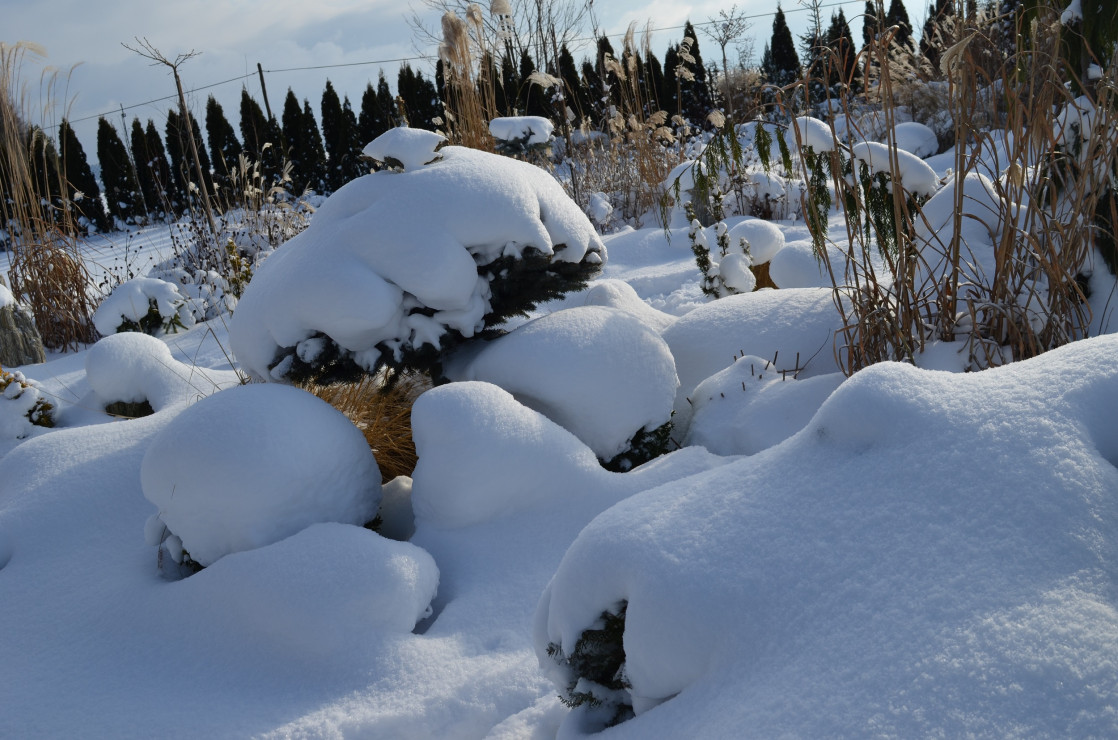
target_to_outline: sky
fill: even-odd
[[[129,126],[133,118],[154,119],[161,131],[176,88],[168,68],[153,64],[121,45],[145,38],[169,59],[194,51],[199,55],[181,64],[180,72],[194,116],[203,121],[207,96],[215,95],[236,129],[242,85],[263,104],[257,64],[263,68],[268,99],[278,119],[288,87],[317,112],[326,79],[358,109],[365,86],[383,70],[393,88],[403,58],[426,75],[433,74],[435,45],[419,42],[407,19],[414,13],[437,29],[439,15],[420,0],[412,0],[410,7],[396,0],[226,0],[178,0],[172,3],[126,0],[92,3],[87,0],[3,0],[0,42],[32,41],[45,49],[45,60],[28,56],[21,77],[34,101],[39,101],[43,68],[59,70],[54,97],[68,106],[54,105],[43,118],[48,128],[67,115],[91,161],[95,158],[97,117],[104,114],[120,131],[122,106]],[[661,29],[652,36],[651,48],[661,59],[668,45],[682,39],[681,26],[689,19],[697,26],[733,6],[722,0],[674,1],[601,0],[591,6],[598,26],[618,43],[631,21]],[[754,39],[757,58],[771,35],[774,0],[743,0],[735,7],[753,19],[748,35]],[[842,6],[856,39],[860,37],[863,0],[823,2],[823,22]],[[795,37],[807,30],[810,16],[796,0],[787,0],[784,9]],[[715,43],[700,32],[699,46],[708,65],[718,57]],[[921,0],[905,0],[914,27],[922,24],[925,13]],[[588,41],[582,49],[571,47],[577,62],[591,49]]]

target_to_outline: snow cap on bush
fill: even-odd
[[[381,497],[380,470],[362,434],[346,417],[325,402],[304,391],[281,385],[237,386],[208,397],[183,411],[153,439],[142,460],[141,479],[144,496],[159,509],[147,529],[149,544],[159,545],[163,523],[195,562],[205,566],[230,553],[261,547],[285,538],[315,523],[330,521],[361,525],[373,520]],[[174,554],[176,541],[168,549]]]
[[[213,391],[213,384],[204,380],[193,368],[174,359],[166,343],[160,339],[138,332],[126,332],[103,337],[88,352],[85,359],[87,381],[97,398],[105,404],[120,402],[130,404],[147,402],[155,412],[173,404],[190,400]]]
[[[93,320],[95,327],[103,337],[124,331],[142,331],[148,334],[157,335],[193,326],[194,318],[186,299],[175,284],[157,278],[137,277],[120,284],[103,300],[94,313]]]
[[[534,320],[487,344],[464,368],[453,372],[462,379],[491,382],[510,392],[521,403],[541,413],[573,433],[604,460],[609,460],[626,450],[636,434],[643,429],[649,432],[669,422],[678,381],[673,357],[662,337],[638,318],[622,310],[598,306],[584,306],[559,311]]]
[[[351,181],[322,204],[310,227],[278,250],[258,271],[241,298],[230,325],[230,342],[243,368],[260,379],[313,375],[333,362],[352,370],[374,371],[384,364],[426,369],[449,345],[580,286],[600,269],[606,251],[589,220],[548,173],[524,162],[460,147],[443,147],[435,161],[432,137],[396,128],[368,145],[365,152],[403,162],[405,171],[380,171]]]

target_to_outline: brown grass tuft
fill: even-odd
[[[383,372],[373,376],[367,376],[354,383],[342,383],[325,386],[309,384],[302,387],[332,405],[348,417],[362,432],[375,456],[385,483],[400,475],[412,476],[417,460],[411,426],[411,408],[417,397],[431,387],[430,380],[423,374],[403,374],[389,384]]]

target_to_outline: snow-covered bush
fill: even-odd
[[[552,139],[554,125],[549,119],[538,116],[512,116],[492,119],[489,123],[489,130],[496,141],[496,152],[510,156],[524,156],[531,152],[545,153]]]
[[[141,416],[212,393],[216,388],[212,377],[204,377],[192,367],[175,359],[166,343],[160,339],[136,332],[124,332],[101,338],[87,353],[85,359],[86,379],[97,400],[109,413],[127,417]]]
[[[137,277],[120,284],[101,302],[93,316],[94,325],[102,336],[107,336],[120,332],[141,332],[154,336],[175,332],[194,325],[195,318],[187,299],[173,283],[150,277]]]
[[[150,545],[163,547],[177,563],[187,558],[206,567],[227,554],[270,545],[320,521],[365,525],[374,519],[381,496],[380,474],[375,460],[361,433],[340,412],[305,391],[281,385],[245,385],[221,391],[185,409],[152,440],[140,465],[143,495],[159,509],[147,522],[145,533]]]
[[[674,360],[661,335],[625,311],[599,306],[584,306],[558,311],[534,320],[485,345],[467,350],[470,357],[448,363],[447,372],[453,379],[487,381],[508,390],[521,403],[541,413],[578,436],[611,469],[626,470],[666,452],[674,398],[678,384]]]
[[[489,333],[510,317],[527,312],[538,303],[579,288],[601,268],[606,252],[592,225],[551,176],[537,167],[501,156],[454,146],[438,148],[443,139],[434,133],[395,128],[368,145],[366,155],[397,166],[351,181],[322,204],[310,227],[277,251],[255,274],[238,305],[230,326],[230,342],[242,366],[255,377],[274,379],[353,376],[387,367],[423,369],[437,376],[443,354],[466,339]]]
[[[36,382],[26,377],[20,371],[7,371],[0,367],[0,438],[9,439],[22,439],[32,432],[34,426],[49,428],[54,426],[54,406],[46,398]]]

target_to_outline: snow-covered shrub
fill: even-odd
[[[496,141],[496,151],[503,155],[523,157],[530,153],[546,153],[552,139],[554,125],[549,119],[538,116],[512,116],[492,119],[489,123],[489,130]]]
[[[541,413],[579,437],[610,469],[627,470],[667,451],[672,408],[678,382],[672,354],[657,332],[626,311],[598,306],[584,306],[558,311],[534,320],[481,347],[467,350],[468,357],[448,363],[447,372],[453,379],[487,381],[508,390],[521,403]]]
[[[20,371],[7,371],[0,367],[0,437],[21,439],[31,432],[33,426],[49,428],[54,426],[54,406],[46,398],[36,382],[26,377]]]
[[[230,324],[230,342],[243,368],[258,378],[297,380],[312,377],[351,377],[383,367],[422,369],[437,377],[443,353],[469,338],[489,333],[510,317],[526,313],[537,304],[581,287],[604,263],[605,249],[589,221],[549,174],[534,166],[497,155],[454,146],[437,149],[442,138],[430,132],[418,137],[412,129],[393,129],[366,147],[368,156],[401,164],[402,169],[386,169],[351,181],[323,203],[310,227],[286,244],[259,269],[243,295]]]
[[[145,527],[148,544],[165,548],[176,563],[187,558],[204,567],[230,553],[261,547],[279,541],[317,522],[335,522],[363,525],[374,519],[382,493],[377,464],[361,433],[340,412],[305,391],[281,385],[248,385],[230,388],[202,400],[178,414],[151,442],[140,465],[143,495],[158,508]]]
[[[187,299],[174,283],[151,277],[137,277],[120,284],[101,302],[93,316],[94,325],[102,336],[107,336],[120,332],[141,332],[154,336],[176,332],[194,325],[195,318]]]
[[[565,688],[559,699],[571,709],[580,709],[586,716],[582,723],[583,728],[594,727],[611,727],[630,719],[634,716],[629,684],[625,673],[625,655],[623,642],[627,602],[622,600],[616,608],[602,612],[597,622],[581,632],[573,647],[565,652],[560,643],[550,642],[546,649],[547,655],[556,663],[545,671],[557,677],[556,683]]]
[[[216,388],[212,377],[203,377],[192,367],[176,360],[165,342],[145,334],[134,332],[124,332],[101,338],[87,353],[85,359],[86,379],[96,398],[109,413],[127,417],[147,415],[175,404],[190,401],[213,392]]]

